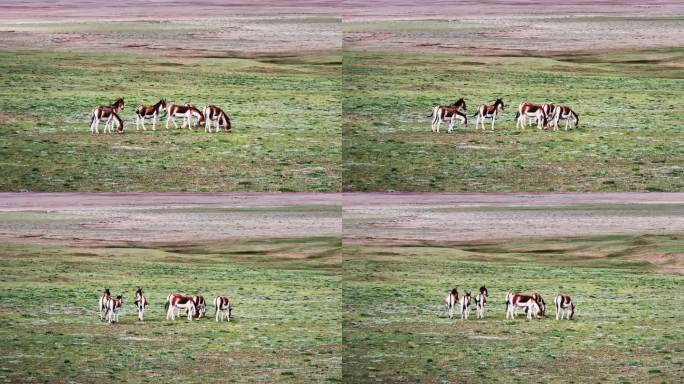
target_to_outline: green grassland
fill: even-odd
[[[0,244],[0,293],[0,320],[4,324],[0,331],[0,380],[10,382],[314,382],[339,382],[341,378],[341,295],[340,238],[277,239],[180,246],[132,247],[78,247],[26,244]],[[190,322],[186,320],[166,321],[162,303],[170,292],[203,294],[209,301],[217,294],[227,294],[235,303],[231,323],[216,323],[212,317]],[[119,323],[110,325],[100,322],[96,307],[99,293],[105,287],[111,288],[112,294],[124,294],[124,309]],[[151,302],[144,322],[139,322],[132,301],[133,290],[141,285]]]
[[[460,383],[559,382],[662,383],[680,382],[684,374],[684,326],[681,320],[684,315],[684,279],[681,275],[658,273],[667,263],[681,264],[682,236],[665,236],[620,236],[534,240],[455,246],[344,246],[343,374],[345,382],[456,382]],[[477,320],[474,308],[468,321],[447,318],[442,300],[451,287],[474,292],[485,283],[490,295],[485,320]],[[550,306],[544,319],[528,321],[523,316],[505,321],[504,296],[509,291],[541,292]],[[554,319],[553,298],[559,292],[571,295],[577,304],[575,320],[558,322]]]
[[[0,191],[339,191],[341,187],[340,100],[340,55],[336,52],[250,59],[213,58],[168,58],[119,53],[53,53],[23,50],[15,52],[0,52],[0,159]],[[154,133],[148,120],[147,131],[136,132],[134,109],[140,104],[153,104],[162,98],[172,103],[190,102],[200,107],[210,103],[222,106],[232,120],[233,132],[205,133],[203,127],[193,131],[160,127]],[[121,135],[91,135],[89,127],[91,109],[98,105],[109,104],[123,96],[127,104],[121,114],[125,121],[125,133]]]
[[[430,53],[345,51],[343,67],[343,189],[349,191],[535,191],[680,191],[684,189],[683,173],[684,154],[682,136],[684,93],[684,49],[664,49],[649,51],[627,51],[539,56],[470,56]],[[516,130],[514,119],[518,104],[523,101],[548,102],[571,106],[580,116],[580,129],[565,131],[540,131],[535,128]],[[454,134],[446,134],[447,124],[442,123],[442,134],[431,134],[429,114],[433,105],[451,103],[463,96],[467,103],[468,127],[458,126]],[[474,113],[478,105],[491,102],[501,97],[507,105],[494,130],[476,131]]]

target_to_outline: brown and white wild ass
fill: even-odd
[[[219,317],[221,322],[227,317],[227,321],[230,321],[232,309],[231,302],[227,296],[217,296],[214,300],[215,318],[216,322],[219,322]]]
[[[531,295],[526,295],[508,292],[506,295],[506,319],[514,319],[515,317],[517,308],[524,308],[528,319],[532,319],[532,314],[534,313],[536,318],[541,318],[543,315],[540,305],[536,298]]]
[[[100,320],[103,321],[105,320],[107,312],[107,303],[111,295],[109,288],[106,288],[102,293],[99,299],[98,308],[98,309],[100,313]]]
[[[205,132],[211,132],[211,123],[214,122],[216,123],[216,129],[215,133],[219,131],[219,126],[221,126],[227,131],[231,131],[231,123],[230,119],[224,111],[220,107],[213,105],[208,105],[203,108],[205,124]]]
[[[136,130],[139,130],[140,126],[142,126],[143,130],[147,130],[144,124],[145,119],[152,118],[152,127],[153,131],[156,130],[156,125],[157,119],[161,114],[162,112],[166,110],[167,105],[164,99],[163,99],[153,105],[140,105],[135,109],[136,117]]]
[[[113,112],[110,116],[106,123],[104,128],[103,133],[112,133],[112,128],[114,124],[115,122],[117,126],[117,132],[121,135],[124,131],[124,125],[123,121],[119,116],[117,113]]]
[[[477,318],[480,319],[484,319],[485,309],[486,302],[488,297],[488,292],[487,288],[483,285],[484,286],[481,286],[479,290],[479,294],[475,297],[475,301],[477,312]]]
[[[148,302],[140,287],[138,287],[134,294],[134,303],[138,311],[138,316],[140,321],[142,321],[145,319],[143,317],[145,308],[147,307],[149,303]]]
[[[91,122],[90,126],[92,134],[99,133],[99,123],[104,120],[106,123],[104,132],[111,131],[111,127],[110,124],[114,121],[118,123],[118,131],[123,133],[123,121],[118,117],[117,113],[124,109],[125,105],[123,98],[118,98],[112,105],[106,106],[99,106],[93,109],[91,113]]]
[[[457,288],[453,288],[448,294],[445,299],[445,301],[447,308],[448,317],[451,319],[453,318],[454,309],[456,304],[459,300]]]
[[[206,313],[207,307],[206,302],[203,296],[201,295],[196,295],[192,297],[192,298],[195,308],[195,312],[192,316],[197,319],[201,319]]]
[[[107,319],[108,323],[119,322],[119,313],[122,307],[123,303],[122,297],[123,296],[119,295],[115,298],[109,297],[106,304],[107,310]]]
[[[183,129],[187,123],[188,129],[192,129],[193,125],[192,121],[192,117],[197,118],[199,126],[204,123],[204,117],[201,111],[191,104],[188,103],[184,105],[173,104],[167,105],[167,115],[166,128],[168,129],[170,120],[172,121],[175,128],[179,128],[176,123],[175,118],[179,117],[183,117],[183,123],[181,127]]]
[[[467,116],[459,111],[459,109],[467,110],[466,104],[463,98],[461,98],[450,105],[445,105],[443,106],[439,105],[433,107],[432,118],[432,132],[436,132],[439,133],[440,125],[442,121],[449,121],[448,133],[453,132],[453,125],[456,120],[460,121],[464,126],[467,125]]]
[[[576,130],[579,124],[579,118],[577,114],[570,108],[566,106],[556,106],[552,113],[552,118],[554,126],[554,130],[558,130],[558,124],[561,119],[566,121],[565,128],[566,132],[568,129],[568,122],[572,121]]]
[[[548,120],[547,116],[544,112],[541,105],[524,102],[519,105],[518,111],[516,114],[515,119],[517,119],[516,128],[525,128],[525,122],[526,118],[532,118],[536,119],[537,123],[539,129],[548,128]]]
[[[495,120],[499,110],[503,111],[504,107],[504,103],[501,99],[497,99],[492,105],[486,104],[480,105],[477,110],[475,115],[473,117],[477,116],[476,123],[476,129],[478,129],[478,126],[481,122],[482,129],[485,130],[485,119],[492,118],[492,130],[494,130],[494,126]]]
[[[534,292],[531,296],[536,300],[539,305],[542,317],[545,316],[545,302],[541,294]]]
[[[464,295],[461,297],[460,302],[460,306],[461,320],[467,320],[469,315],[470,309],[471,297],[471,293],[467,291],[466,291]]]
[[[185,309],[187,312],[187,319],[191,321],[196,310],[194,299],[193,301],[194,296],[187,296],[179,294],[173,293],[168,296],[165,303],[165,308],[167,312],[166,320],[175,320],[176,314],[176,310],[180,310]]]
[[[541,106],[542,110],[547,118],[547,120],[551,120],[552,115],[555,107],[554,104],[550,103],[543,103]],[[527,126],[531,126],[534,122],[538,122],[538,120],[530,119],[529,118]]]
[[[558,294],[555,299],[556,313],[556,320],[562,320],[564,315],[566,316],[567,320],[572,320],[575,310],[575,306],[570,296],[566,295]]]

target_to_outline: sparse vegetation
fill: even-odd
[[[0,344],[0,380],[11,382],[131,382],[138,383],[180,380],[190,382],[339,382],[341,376],[340,237],[263,239],[262,240],[177,246],[141,247],[80,247],[28,244],[0,244],[0,290],[2,294]],[[212,317],[190,323],[186,320],[165,321],[163,307],[166,296],[173,291],[202,294],[210,301],[217,294],[228,294],[234,302],[234,319],[227,323],[216,323]],[[108,325],[100,322],[96,309],[98,293],[106,287],[124,296],[124,308],[119,324]],[[138,285],[142,287],[151,303],[144,324],[138,321],[132,301],[133,292]]]
[[[344,54],[343,77],[343,115],[344,191],[460,191],[483,192],[510,191],[681,191],[684,187],[680,173],[684,156],[680,122],[684,119],[684,89],[682,84],[684,51],[678,48],[637,51],[585,52],[505,51],[505,41],[496,37],[511,31],[498,26],[440,21],[415,21],[351,22],[344,30],[368,34],[387,33],[389,48],[382,48],[382,40],[367,44],[351,42]],[[469,118],[468,127],[457,125],[455,134],[446,134],[445,124],[441,134],[431,134],[429,114],[433,105],[451,103],[461,97],[465,97],[470,117],[478,105],[502,98],[507,105],[493,132],[474,129],[475,118]],[[570,106],[580,114],[580,129],[560,132],[516,129],[514,119],[518,104],[523,101],[548,102]],[[429,42],[434,40],[451,43],[444,53],[424,47],[413,47],[410,42]],[[615,28],[632,28],[634,21],[608,18],[604,22],[617,23]],[[483,45],[491,48],[485,53],[470,52],[470,47]],[[574,19],[551,20],[557,25],[582,22]],[[454,51],[462,43],[467,56]],[[398,41],[403,41],[408,49],[400,51]],[[661,28],[671,28],[672,24],[663,24]]]
[[[0,129],[0,157],[4,158],[0,179],[0,190],[15,191],[339,191],[341,187],[340,100],[340,54],[333,49],[326,53],[294,53],[286,57],[233,58],[217,57],[156,57],[121,52],[117,53],[20,51],[0,51]],[[208,134],[196,127],[194,131],[164,128],[165,122],[155,131],[135,131],[134,110],[137,105],[156,103],[161,98],[177,103],[192,102],[200,108],[208,102],[222,106],[232,119],[234,131]],[[127,106],[121,114],[125,121],[125,135],[91,135],[89,127],[91,109],[97,105],[110,104],[117,97],[124,97]]]
[[[519,241],[457,246],[413,246],[357,245],[345,246],[343,303],[344,381],[357,383],[370,382],[524,382],[593,381],[638,383],[649,382],[674,382],[683,376],[682,348],[684,329],[680,320],[684,313],[684,279],[681,275],[654,273],[658,262],[667,259],[681,266],[682,236],[613,236]],[[448,320],[442,300],[451,287],[474,291],[485,283],[490,294],[485,320]],[[543,293],[549,308],[546,319],[529,321],[520,316],[515,320],[504,320],[504,295],[508,290]],[[554,319],[553,298],[559,292],[570,294],[577,303],[576,320],[558,322]]]

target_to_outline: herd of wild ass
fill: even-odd
[[[466,291],[464,295],[459,298],[458,290],[454,288],[448,293],[445,299],[448,317],[452,320],[457,304],[461,315],[461,320],[467,320],[470,312],[470,307],[474,302],[477,312],[477,319],[484,319],[485,313],[485,308],[488,296],[488,291],[485,286],[481,286],[477,295],[473,299],[471,293]],[[508,292],[505,297],[506,313],[506,319],[514,319],[518,308],[523,309],[528,319],[544,317],[546,308],[544,298],[538,293],[526,294],[512,293]],[[556,316],[556,320],[562,320],[565,316],[569,321],[573,318],[575,310],[575,306],[570,296],[559,294],[555,297]]]
[[[576,129],[579,124],[579,117],[570,107],[555,105],[551,103],[535,104],[527,102],[523,102],[518,105],[518,110],[515,117],[516,122],[516,128],[524,129],[526,125],[526,120],[530,124],[536,121],[538,129],[548,129],[550,121],[553,125],[553,129],[558,131],[558,124],[560,120],[565,120],[565,130],[568,131],[568,125],[571,121]],[[467,125],[467,115],[459,110],[467,110],[465,99],[461,98],[450,105],[440,105],[434,106],[431,116],[432,118],[432,131],[439,133],[440,125],[443,121],[449,123],[448,133],[452,133],[454,123],[458,121],[465,126]],[[484,104],[479,106],[476,111],[471,117],[476,117],[476,130],[480,127],[485,131],[485,120],[491,119],[491,129],[494,130],[494,125],[497,117],[503,110],[505,106],[501,99],[497,99],[493,104]]]
[[[175,293],[168,295],[165,303],[166,317],[167,320],[175,320],[176,316],[180,316],[180,312],[184,310],[188,320],[198,320],[205,316],[207,308],[206,302],[203,296],[199,295],[188,296]],[[101,321],[105,321],[109,323],[118,322],[119,318],[119,314],[123,306],[123,300],[122,295],[112,296],[109,289],[105,289],[100,296],[98,307]],[[213,303],[214,307],[214,317],[217,322],[226,320],[230,321],[232,310],[231,302],[227,296],[216,296]],[[138,320],[143,321],[144,312],[149,303],[141,288],[137,288],[134,294],[134,303],[138,313]]]
[[[173,293],[167,296],[164,306],[167,320],[175,320],[176,316],[181,316],[181,310],[186,312],[182,315],[187,316],[187,320],[198,320],[205,316],[207,309],[207,303],[202,295],[193,295],[189,296]],[[478,293],[474,298],[468,290],[459,298],[458,289],[454,288],[447,294],[445,301],[448,317],[452,319],[457,306],[463,320],[468,320],[471,305],[475,305],[477,313],[477,319],[484,319],[487,300],[489,295],[486,286],[481,286]],[[506,319],[515,319],[517,309],[523,309],[528,319],[545,317],[546,308],[544,299],[539,293],[525,294],[507,292],[505,297],[506,313]],[[123,303],[122,295],[112,296],[109,289],[105,289],[101,294],[98,305],[101,320],[109,323],[118,322]],[[570,296],[559,294],[555,298],[556,320],[561,320],[565,317],[568,321],[573,318],[575,311],[575,305]],[[232,306],[229,297],[220,295],[213,298],[214,314],[216,322],[230,320],[232,312]],[[141,288],[137,288],[134,294],[134,302],[140,322],[144,320],[144,312],[149,303]]]
[[[136,130],[140,129],[147,130],[145,126],[145,120],[152,119],[152,129],[156,130],[157,118],[161,119],[162,113],[166,113],[166,129],[169,129],[169,122],[172,122],[175,128],[178,128],[175,118],[183,118],[182,129],[187,125],[188,129],[193,129],[193,118],[195,118],[200,126],[204,124],[205,128],[205,132],[211,132],[212,123],[215,123],[215,131],[218,132],[220,126],[227,131],[231,130],[231,121],[227,114],[219,107],[215,105],[206,105],[201,111],[193,105],[188,103],[184,104],[169,104],[163,99],[152,105],[140,105],[135,109],[136,119]],[[99,122],[105,122],[104,133],[112,133],[112,129],[116,123],[117,132],[123,133],[124,125],[123,120],[119,117],[118,113],[124,109],[125,105],[123,98],[119,98],[113,104],[106,106],[99,106],[93,109],[91,116],[91,122],[90,126],[92,134],[99,133]]]

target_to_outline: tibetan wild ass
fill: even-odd
[[[466,104],[463,98],[461,98],[450,105],[443,106],[439,105],[433,107],[432,118],[432,132],[435,132],[439,133],[440,125],[442,121],[449,121],[448,133],[452,133],[455,120],[459,120],[464,126],[467,125],[467,116],[459,111],[459,109],[467,110]]]
[[[215,121],[216,127],[216,132],[218,132],[221,125],[226,131],[231,131],[231,123],[230,119],[224,111],[220,107],[213,105],[206,105],[203,110],[204,114],[205,126],[205,132],[211,132],[211,123]]]
[[[163,99],[153,105],[140,105],[135,109],[136,117],[136,130],[139,130],[140,126],[142,126],[143,130],[146,130],[144,123],[145,120],[151,118],[152,120],[152,127],[153,131],[156,130],[156,124],[158,117],[160,117],[161,113],[166,111],[167,106],[165,100]]]
[[[229,322],[230,321],[232,310],[232,306],[230,301],[227,296],[217,296],[214,300],[215,318],[216,322],[223,321],[225,317]]]
[[[504,103],[501,99],[497,99],[492,105],[486,104],[479,106],[476,112],[472,117],[477,116],[476,123],[476,129],[478,129],[478,126],[481,122],[482,129],[485,130],[485,119],[492,118],[492,130],[494,130],[494,125],[496,117],[499,111],[503,111],[504,107]]]

